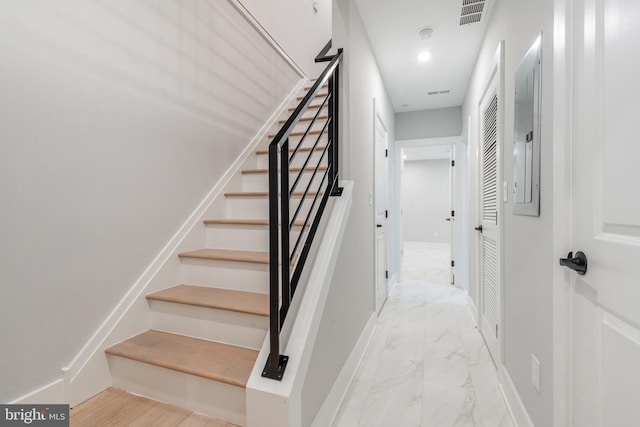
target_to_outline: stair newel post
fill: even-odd
[[[272,143],[269,147],[269,231],[270,238],[269,257],[270,274],[269,275],[269,288],[270,296],[269,300],[270,318],[270,351],[262,376],[273,379],[281,380],[288,358],[285,356],[280,355],[280,345],[279,338],[281,326],[279,304],[279,241],[278,194],[278,143]]]
[[[281,249],[281,263],[282,303],[280,316],[282,325],[288,311],[292,297],[290,278],[291,257],[290,250],[290,203],[291,193],[289,187],[289,138],[286,138],[281,147],[280,165],[281,189]]]
[[[339,88],[340,82],[339,78],[340,64],[338,61],[333,73],[329,79],[329,86],[331,98],[329,108],[329,118],[331,121],[330,128],[330,134],[331,138],[329,150],[330,167],[329,178],[329,184],[331,191],[331,196],[340,196],[342,191],[339,187]],[[338,49],[338,56],[342,53],[343,49]]]

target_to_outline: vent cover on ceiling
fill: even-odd
[[[460,21],[460,26],[465,25],[477,22],[480,22],[484,8],[485,0],[463,0]]]
[[[438,91],[434,91],[428,92],[428,95],[433,95],[446,94],[450,93],[450,90],[442,90]]]

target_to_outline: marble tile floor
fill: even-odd
[[[476,328],[467,305],[466,292],[447,284],[438,284],[438,278],[447,277],[443,271],[431,271],[423,265],[425,259],[437,259],[443,248],[437,248],[430,254],[429,245],[405,245],[402,282],[396,286],[380,313],[375,332],[333,425],[339,427],[514,427],[513,422],[499,389],[496,370],[482,337]]]

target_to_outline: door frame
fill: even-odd
[[[553,248],[554,260],[566,256],[567,248],[571,247],[572,241],[571,236],[572,224],[571,220],[572,180],[573,117],[573,98],[572,94],[573,80],[573,0],[554,0],[554,35],[553,116],[553,173],[554,177],[553,194]],[[553,417],[553,426],[558,427],[573,426],[571,394],[572,380],[571,324],[573,306],[572,299],[574,284],[564,269],[556,265],[553,274],[553,393],[554,398]]]
[[[503,181],[504,177],[503,164],[504,142],[505,144],[504,125],[505,79],[504,72],[505,50],[505,42],[500,40],[482,87],[482,95],[477,106],[478,121],[475,128],[476,136],[476,151],[475,155],[476,163],[475,177],[476,183],[475,188],[476,194],[474,211],[476,216],[475,226],[482,223],[481,205],[482,181],[481,177],[482,171],[481,157],[482,133],[481,103],[492,84],[493,79],[496,79],[496,90],[498,102],[497,121],[497,151],[496,155],[497,169],[497,212],[498,218],[496,242],[498,246],[497,250],[498,274],[499,305],[499,331],[497,339],[496,355],[492,354],[498,373],[502,368],[502,356],[504,352],[504,331],[506,327],[504,313],[504,258],[503,254],[504,242],[504,222]],[[475,248],[475,256],[476,260],[475,277],[477,304],[475,312],[477,316],[476,323],[480,329],[482,322],[482,303],[483,305],[481,282],[482,267],[481,262],[481,234],[473,230],[469,231],[476,233]]]
[[[391,186],[397,196],[393,200],[394,204],[391,208],[390,215],[397,219],[397,225],[393,230],[391,238],[395,239],[395,243],[403,252],[403,232],[401,211],[402,207],[402,150],[405,148],[439,146],[455,146],[462,141],[462,136],[448,137],[426,138],[402,140],[396,140],[394,144],[393,169],[393,175],[391,179]],[[456,263],[457,279],[454,286],[468,292],[468,284],[463,271],[468,265],[468,251],[464,249],[464,244],[456,245],[456,252],[452,253]],[[467,221],[468,214],[463,206],[456,205],[456,225],[451,237],[453,247],[453,240],[461,236]],[[467,182],[465,177],[456,180],[456,200],[466,200],[469,189],[467,185],[463,186],[463,181]],[[457,150],[456,168],[454,173],[459,174],[463,166],[469,160],[461,158],[467,153],[463,150]],[[401,268],[403,255],[398,254],[398,264]]]
[[[375,178],[377,172],[376,167],[376,159],[378,155],[376,151],[376,138],[378,121],[385,132],[386,143],[387,147],[387,153],[390,153],[390,145],[388,128],[378,111],[375,97],[373,100],[373,137],[372,141],[373,147],[373,184],[373,194],[371,199],[373,206],[372,212],[373,218],[373,225],[377,224],[377,214],[376,209],[377,203],[376,198],[378,191]],[[373,232],[374,254],[374,285],[374,302],[374,310],[378,315],[390,293],[390,277],[386,277],[386,291],[385,300],[378,305],[378,285],[377,281],[378,267],[377,238],[377,229],[374,225]],[[389,254],[389,248],[390,244],[389,239],[390,210],[390,172],[390,166],[389,157],[387,154],[386,159],[387,164],[386,167],[387,174],[385,182],[387,197],[387,219],[384,230],[386,242],[385,247],[386,254],[384,256],[386,263],[387,276],[388,276],[390,263]]]

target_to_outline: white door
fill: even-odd
[[[498,89],[498,67],[489,81],[479,105],[480,131],[479,136],[479,215],[478,252],[479,256],[478,269],[480,330],[483,335],[494,361],[498,364],[500,359],[499,348],[499,340],[501,312],[500,271],[500,232],[499,228],[500,214],[500,162],[499,158],[501,143],[500,116],[501,107]]]
[[[455,260],[454,256],[455,250],[454,246],[455,242],[455,223],[456,219],[455,196],[455,147],[453,144],[450,148],[450,157],[449,180],[449,209],[450,215],[449,219],[450,223],[450,258],[451,262],[450,271],[450,284],[455,285]]]
[[[375,233],[376,283],[375,301],[376,311],[379,313],[387,297],[388,289],[387,287],[388,277],[387,235],[386,231],[387,227],[388,197],[387,189],[388,159],[388,153],[387,132],[378,115],[375,113],[375,133],[374,137],[375,151],[375,219],[376,229]]]
[[[584,252],[588,262],[586,275],[580,275],[566,268],[565,276],[570,290],[571,302],[567,308],[570,312],[572,421],[573,426],[627,427],[640,425],[640,190],[640,146],[637,128],[640,116],[640,58],[637,54],[640,43],[640,3],[636,0],[574,0],[574,56],[572,90],[573,95],[572,188],[572,246],[569,250]]]

